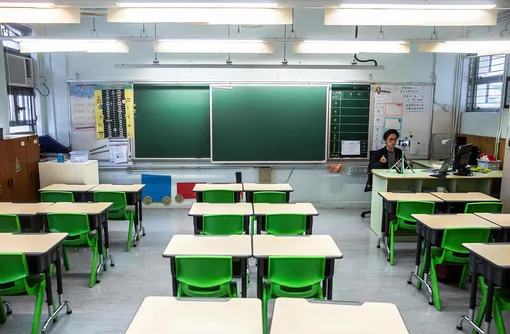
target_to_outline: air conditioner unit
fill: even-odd
[[[31,58],[13,54],[6,53],[7,83],[9,86],[20,87],[34,87],[33,71],[32,60]]]

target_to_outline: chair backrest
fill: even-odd
[[[17,215],[7,214],[0,214],[0,233],[20,233],[21,229],[19,219]]]
[[[397,217],[406,221],[416,223],[416,220],[410,215],[415,214],[435,214],[435,202],[419,201],[398,201],[397,204],[396,215]]]
[[[474,203],[468,203],[466,204],[464,213],[500,213],[502,212],[503,204],[500,202],[478,202]]]
[[[233,276],[232,271],[232,257],[228,256],[176,256],[176,277],[177,281],[193,286],[201,288],[211,287],[221,285],[230,282]]]
[[[312,285],[324,281],[326,257],[307,257],[285,256],[269,256],[268,277],[269,281],[281,285],[293,288],[298,288]]]
[[[306,214],[267,214],[266,217],[266,233],[274,235],[300,235],[305,233],[306,229]]]
[[[54,191],[44,191],[40,193],[41,201],[42,202],[74,202],[74,196],[72,192]]]
[[[29,272],[25,254],[21,253],[0,253],[0,292],[5,289],[1,285],[19,281],[24,279],[29,276]],[[12,287],[12,283],[8,288],[7,289]]]
[[[48,225],[51,232],[58,233],[68,233],[69,237],[78,236],[90,232],[90,229],[88,215],[84,213],[50,213],[47,215],[48,221]]]
[[[469,250],[468,250],[461,245],[464,243],[486,243],[488,242],[491,230],[487,227],[488,228],[448,228],[444,230],[441,246],[441,248],[449,252],[445,255],[449,258],[446,259],[450,261],[452,256],[454,257],[452,258],[459,257],[454,253],[466,255],[469,254]],[[462,258],[466,258],[465,256]]]
[[[210,203],[234,203],[235,201],[234,191],[230,190],[207,190],[203,191],[203,202]]]
[[[114,204],[108,208],[108,215],[110,219],[117,219],[115,218],[124,219],[126,215],[127,200],[125,192],[96,191],[98,192],[94,192],[94,202],[111,202]]]
[[[286,198],[286,193],[284,192],[254,192],[253,198],[253,202],[256,203],[286,203],[287,199]]]
[[[244,233],[244,216],[239,214],[213,214],[209,215],[203,215],[203,225],[202,234],[211,235],[238,235]]]

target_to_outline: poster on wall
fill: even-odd
[[[73,131],[94,131],[95,129],[94,97],[94,85],[88,84],[69,84],[70,96],[70,103],[71,123]]]
[[[114,139],[125,138],[129,139],[134,138],[134,106],[132,85],[96,85],[94,90],[95,114],[96,138],[99,139],[105,138]]]

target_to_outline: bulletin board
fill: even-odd
[[[434,86],[431,84],[374,84],[371,89],[372,125],[372,141],[371,150],[376,150],[384,146],[383,135],[386,130],[391,129],[395,129],[399,131],[401,140],[407,138],[411,141],[411,146],[406,149],[406,153],[410,158],[417,159],[429,159],[429,154],[432,128],[433,110],[433,100]]]

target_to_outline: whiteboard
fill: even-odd
[[[372,85],[371,94],[371,146],[370,150],[376,150],[384,147],[383,135],[386,130],[395,128],[400,134],[400,139],[408,138],[411,142],[411,146],[406,148],[406,156],[413,159],[428,159],[430,154],[431,138],[433,114],[433,100],[434,86],[431,84],[376,84]]]

